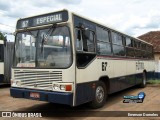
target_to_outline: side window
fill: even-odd
[[[153,47],[149,45],[147,45],[146,48],[146,53],[147,55],[146,56],[150,59],[152,59],[154,57],[153,54]]]
[[[127,37],[125,38],[126,42],[125,41],[126,45],[126,56],[129,57],[134,57],[135,55],[134,44],[134,40],[130,39],[132,38]]]
[[[123,56],[125,56],[125,51],[123,43],[122,35],[118,34],[119,33],[112,32],[112,41],[113,51],[114,55]]]
[[[134,48],[132,48],[126,47],[126,56],[129,57],[134,57],[135,56],[135,52]]]
[[[145,43],[141,43],[141,46],[142,50],[146,50],[146,44]]]
[[[143,58],[147,58],[147,57],[146,44],[145,43],[141,43],[141,48],[142,56]]]
[[[126,46],[130,47],[134,47],[134,43],[132,39],[128,37],[126,37]]]
[[[82,68],[88,65],[95,57],[96,56],[95,51],[95,32],[91,31],[93,30],[80,28],[75,28],[75,44],[77,52],[76,55],[76,59],[77,67],[81,67]]]
[[[131,44],[131,39],[127,37],[126,38],[126,46],[130,46]]]
[[[101,55],[111,55],[112,54],[111,50],[111,46],[110,43],[105,43],[99,42],[97,43],[98,47],[98,54]]]
[[[119,45],[123,45],[122,36],[120,34],[113,32],[112,33],[112,43],[115,44]]]
[[[141,42],[136,40],[135,39],[134,45],[135,43],[135,57],[138,58],[143,58],[145,55],[141,48]]]
[[[94,42],[94,32],[90,31],[88,31],[88,33],[87,37],[88,35],[87,40],[87,47],[86,51],[89,52],[95,52],[95,48],[94,45],[95,47]]]
[[[140,50],[136,49],[135,52],[135,56],[138,58],[142,58],[143,56],[143,52]]]
[[[95,52],[95,48],[94,41],[95,37],[94,32],[93,32],[90,30],[80,30],[82,29],[75,28],[76,41],[75,42],[77,51],[93,52]]]
[[[3,44],[0,44],[0,62],[3,62],[4,60],[4,49]]]
[[[100,55],[111,55],[112,53],[111,48],[111,44],[109,38],[109,31],[106,29],[100,27],[96,27],[97,41],[97,53]]]
[[[113,45],[113,51],[114,55],[123,56],[125,56],[125,51],[123,46],[115,45]]]
[[[135,41],[135,48],[140,49],[141,47],[141,43],[139,41]]]
[[[108,30],[106,30],[100,27],[97,27],[96,30],[97,35],[97,39],[102,42],[109,42],[109,35]]]

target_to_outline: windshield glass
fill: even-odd
[[[35,31],[28,32],[20,33],[17,34],[16,39],[14,59],[15,63],[14,66],[17,67],[30,67],[49,68],[65,68],[70,66],[71,64],[71,53],[70,36],[68,27],[64,26],[62,27],[60,27],[52,28],[51,32],[47,32],[51,30],[49,28]]]
[[[35,37],[29,33],[27,32],[23,32],[25,33],[18,33],[16,37],[15,49],[14,60],[14,65],[17,67],[35,67],[35,55],[36,51],[35,42]],[[32,31],[32,34],[36,34],[37,31]]]

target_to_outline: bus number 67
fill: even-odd
[[[102,62],[102,71],[106,71],[107,66],[107,62]]]

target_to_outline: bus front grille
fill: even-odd
[[[39,71],[23,70],[14,70],[14,79],[17,80],[21,81],[21,87],[29,88],[40,89],[51,90],[52,88],[52,82],[57,82],[62,81],[62,71]]]

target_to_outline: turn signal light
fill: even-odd
[[[66,91],[72,91],[72,85],[66,85]]]

